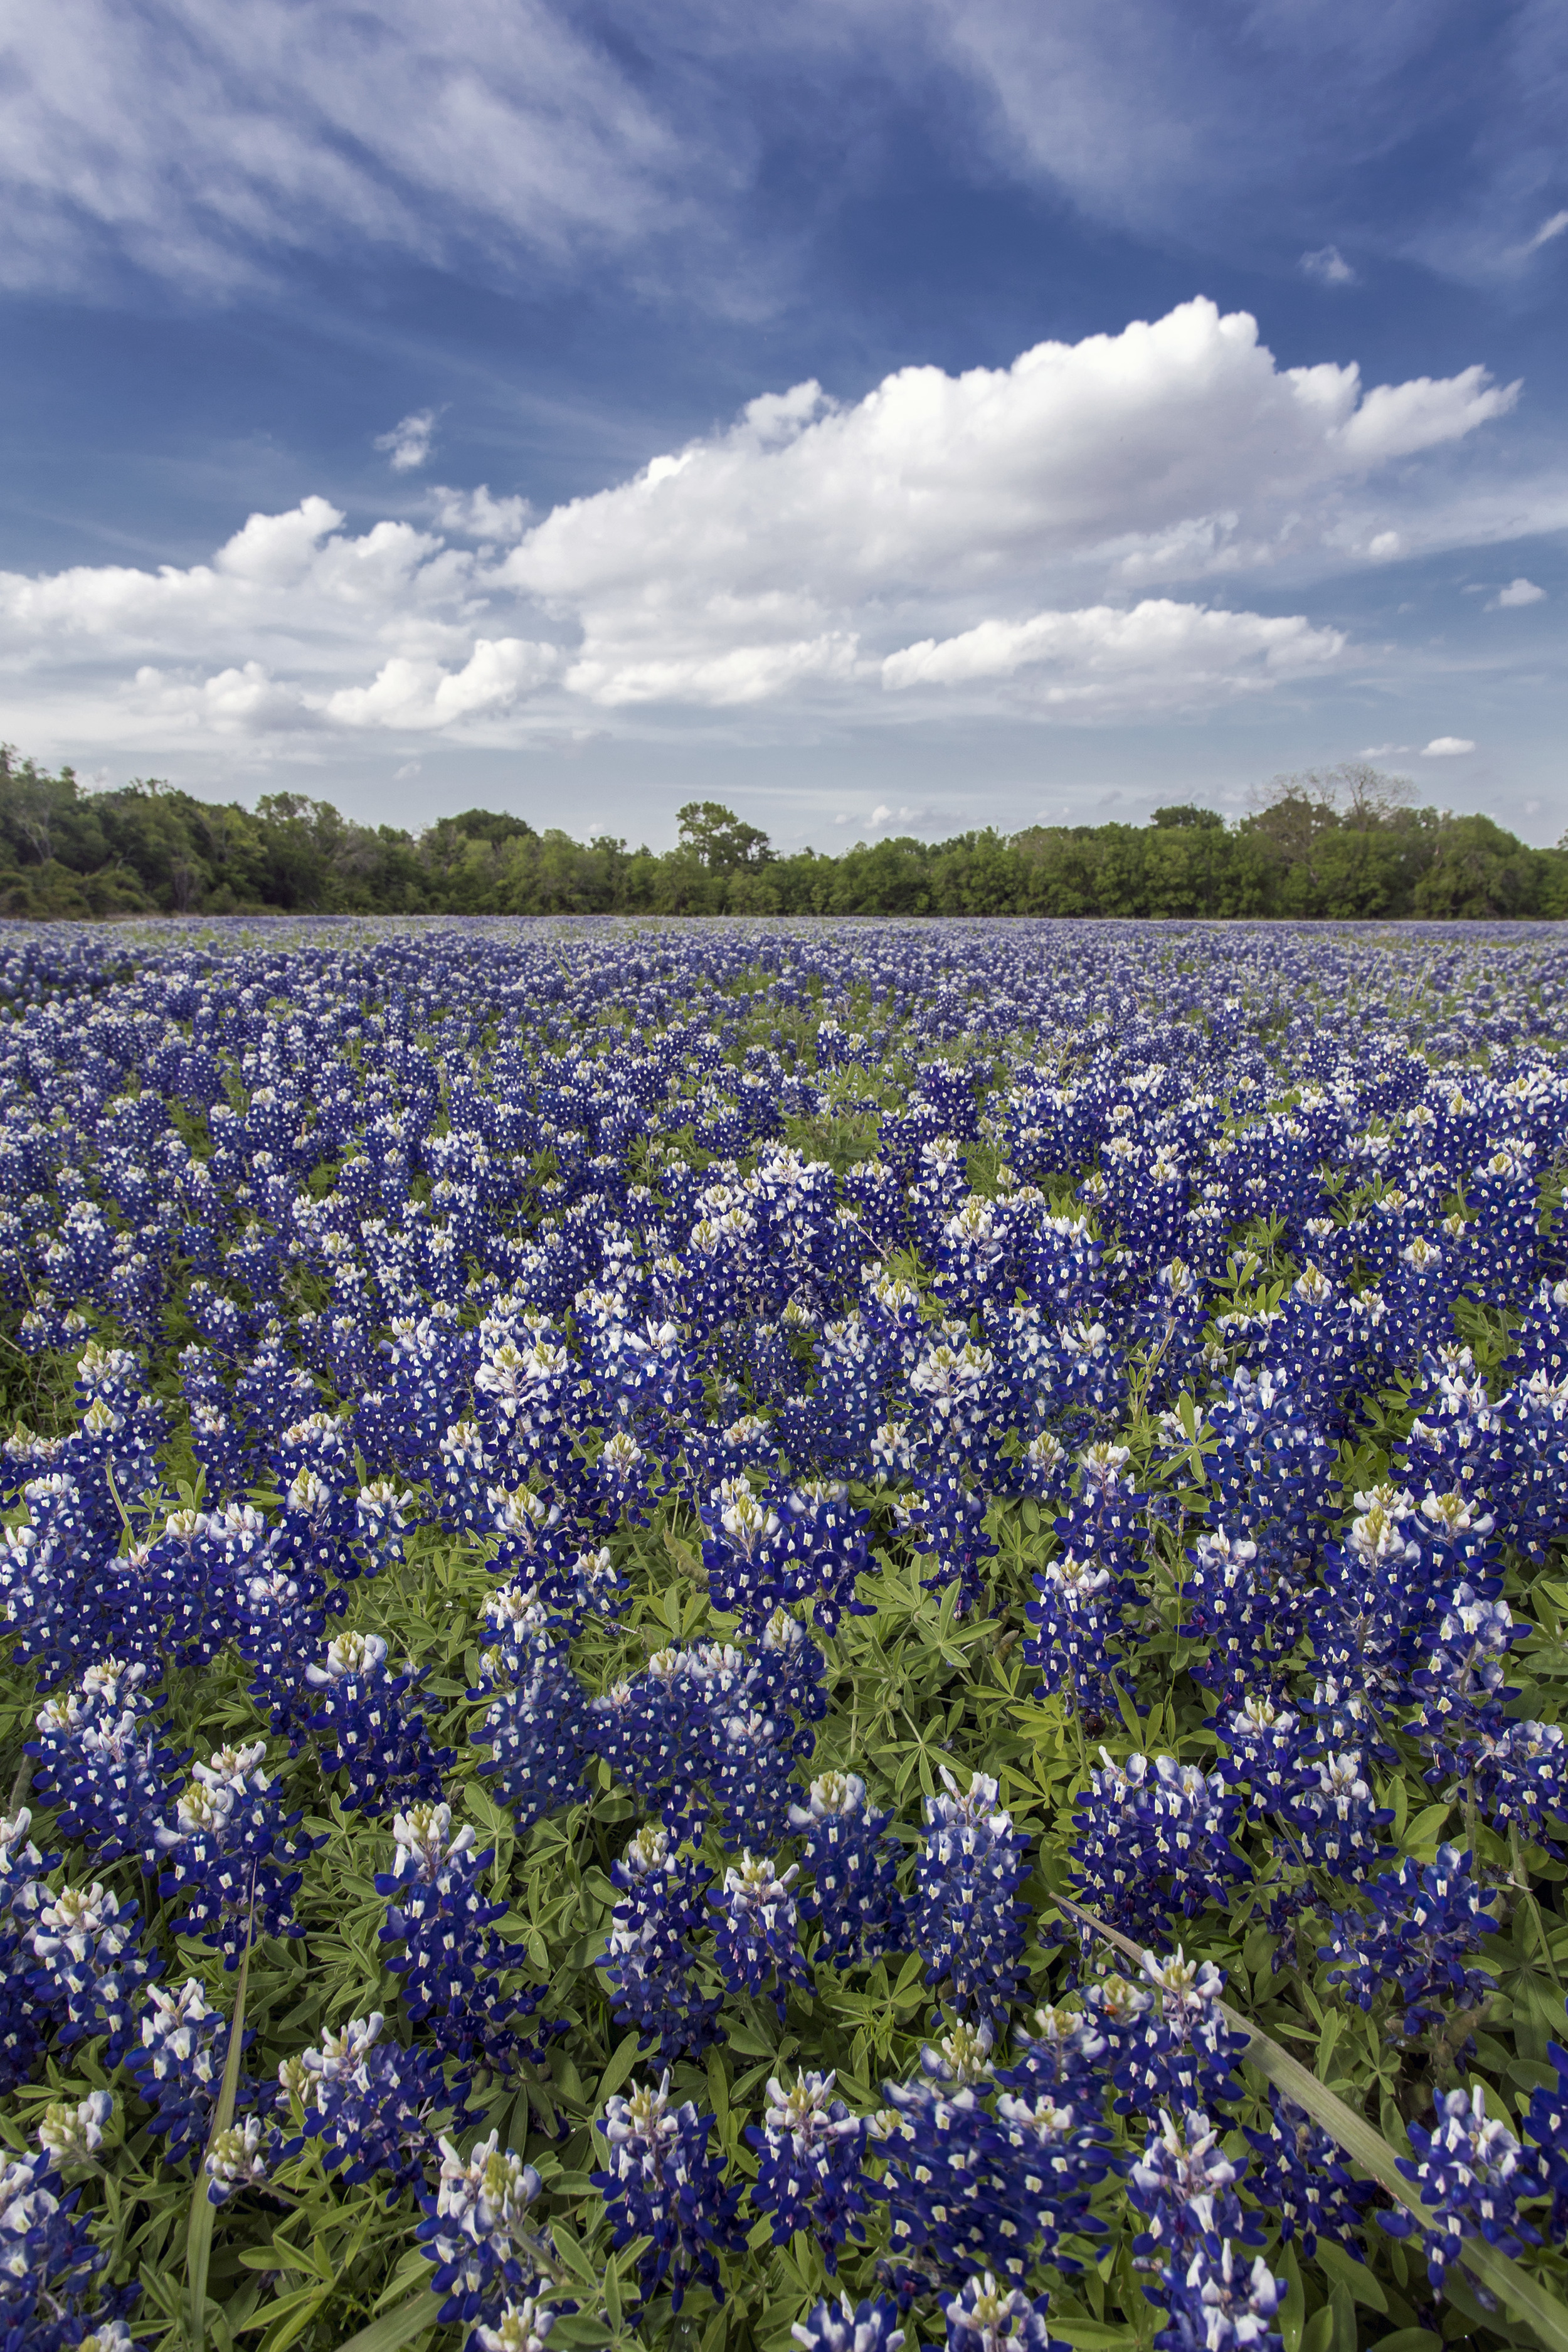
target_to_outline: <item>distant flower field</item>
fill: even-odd
[[[1556,929],[943,923],[286,922],[0,929],[0,1370],[6,1419],[0,1560],[0,2321],[6,2350],[565,2352],[600,2346],[1210,2352],[1438,2352],[1446,2341],[1568,2347],[1568,942]]]

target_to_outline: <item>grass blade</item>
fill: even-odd
[[[1290,2053],[1227,2003],[1218,2004],[1229,2028],[1248,2036],[1244,2060],[1292,2099],[1401,2204],[1429,2228],[1434,2219],[1433,2210],[1423,2205],[1415,2187],[1399,2170],[1395,2151],[1383,2135],[1332,2093]],[[1478,2238],[1466,2237],[1458,2258],[1485,2287],[1519,2317],[1524,2319],[1550,2352],[1568,2352],[1568,2309],[1529,2274],[1522,2266]],[[1079,1922],[1142,1965],[1144,1948],[1061,1894],[1053,1894],[1053,1900]]]
[[[444,2299],[431,2289],[424,2289],[348,2338],[339,2348],[339,2352],[400,2352],[400,2348],[437,2325]]]
[[[205,2352],[205,2310],[215,2211],[207,2191],[206,2156],[233,2121],[242,2050],[249,1966],[254,1929],[254,1875],[223,2077],[209,2137],[194,2182],[187,2234],[186,2275],[190,2306],[188,2332],[193,2352]]]

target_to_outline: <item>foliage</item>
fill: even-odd
[[[263,795],[255,811],[210,804],[152,781],[91,793],[68,767],[53,776],[0,747],[0,914],[38,918],[264,911],[486,914],[990,915],[1464,919],[1568,917],[1568,853],[1528,848],[1486,817],[1408,806],[1409,788],[1364,766],[1278,781],[1236,826],[1192,803],[1156,808],[1149,825],[1034,826],[1012,837],[986,828],[933,845],[903,835],[855,845],[841,856],[776,854],[763,831],[716,802],[688,803],[678,812],[679,845],[661,856],[606,835],[585,843],[510,814],[477,809],[437,820],[419,834],[345,821],[330,803],[289,793]]]

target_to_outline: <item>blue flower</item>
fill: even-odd
[[[913,1947],[926,1961],[925,1982],[955,2008],[992,2018],[1018,1996],[1024,1920],[1016,1892],[1026,1873],[1025,1840],[1013,1827],[1011,1814],[996,1807],[997,1783],[988,1776],[976,1772],[963,1793],[945,1766],[941,1772],[947,1794],[925,1799],[926,1840],[917,1872],[917,1897],[910,1921]]]
[[[639,2262],[638,2277],[645,2300],[666,2286],[678,2311],[689,2285],[699,2282],[722,2303],[721,2257],[745,2242],[735,2219],[742,2190],[724,2184],[722,2158],[709,2151],[713,2117],[700,2115],[691,2103],[671,2104],[668,2071],[658,2085],[635,2085],[628,2095],[610,2097],[600,2127],[609,2147],[606,2167],[591,2177],[604,2199],[616,2249],[644,2236],[650,2241]]]

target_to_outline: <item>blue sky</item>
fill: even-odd
[[[1568,826],[1563,740],[1568,386],[1568,14],[1559,5],[1130,0],[837,0],[831,5],[555,6],[492,0],[345,7],[331,0],[62,0],[14,20],[0,82],[5,469],[0,505],[0,734],[107,782],[152,772],[222,797],[303,789],[364,817],[416,824],[474,803],[666,843],[682,799],[721,797],[789,845],[1144,814],[1162,799],[1199,798],[1235,814],[1268,775],[1372,753],[1438,804],[1484,808],[1537,841]]]

